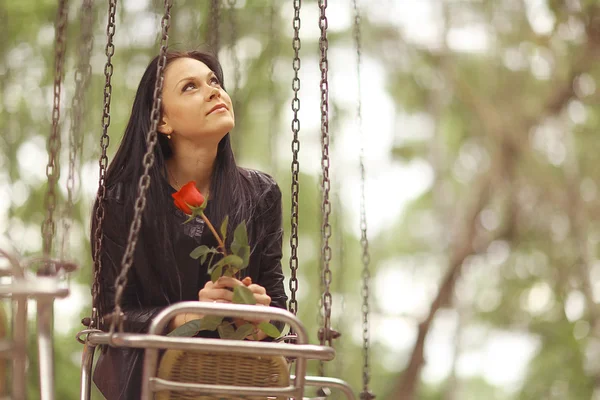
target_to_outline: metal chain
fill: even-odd
[[[334,230],[333,235],[335,252],[333,256],[336,262],[332,263],[334,276],[341,274],[346,263],[345,248],[345,239],[344,235],[345,229],[341,196],[341,184],[339,180],[333,182],[332,188],[333,208],[331,217]],[[344,341],[341,340],[335,343],[336,357],[334,361],[334,376],[341,377],[343,372],[344,360]],[[337,318],[332,319],[332,326],[347,326],[346,321],[346,301],[344,296],[340,296],[337,306],[338,311]],[[332,102],[333,115],[330,120],[330,129],[335,132],[339,131],[340,123],[340,114],[337,110],[335,102]],[[333,285],[334,292],[339,293],[344,293],[344,281],[338,278]],[[337,138],[333,135],[330,139],[330,148],[338,148]],[[333,168],[334,176],[339,169],[339,165],[338,168]]]
[[[240,63],[238,55],[235,46],[237,42],[238,36],[238,28],[236,10],[236,0],[227,0],[228,10],[228,18],[231,32],[230,41],[230,47],[231,55],[234,67],[234,99],[237,99],[236,93],[238,92],[240,84],[241,77],[240,68]]]
[[[77,157],[81,150],[83,145],[83,132],[81,132],[84,106],[84,95],[88,87],[91,74],[91,68],[90,61],[93,44],[93,23],[92,10],[93,0],[84,0],[80,9],[80,26],[81,34],[79,35],[78,52],[78,61],[75,73],[75,92],[72,101],[72,107],[71,126],[69,138],[69,162],[68,175],[66,184],[67,188],[67,199],[63,221],[63,237],[61,251],[64,259],[65,246],[72,222],[73,208],[73,202],[75,183],[75,166]]]
[[[279,120],[279,101],[278,91],[276,87],[274,76],[276,59],[276,56],[279,52],[278,30],[276,26],[277,9],[273,0],[270,6],[268,35],[269,41],[269,46],[271,61],[268,74],[269,82],[270,103],[271,113],[271,118],[269,118],[269,141],[271,158],[270,156],[270,167],[271,171],[277,171],[277,152],[276,148],[277,140],[277,127]]]
[[[220,45],[220,34],[219,30],[220,22],[220,0],[211,0],[211,9],[210,11],[211,19],[209,37],[210,42],[210,46],[214,53],[217,58],[218,58],[219,49]]]
[[[327,32],[328,22],[326,15],[327,0],[318,0],[320,12],[319,23],[321,34],[319,41],[320,55],[320,60],[319,65],[321,73],[320,89],[321,93],[321,143],[322,157],[321,161],[322,173],[322,236],[323,240],[321,253],[323,270],[321,278],[324,285],[324,291],[322,296],[324,320],[322,335],[320,335],[320,341],[321,345],[325,345],[332,346],[331,316],[332,296],[330,292],[330,287],[332,279],[332,273],[330,268],[330,264],[332,252],[329,242],[332,233],[332,229],[329,222],[329,218],[331,211],[331,204],[329,198],[330,186],[329,166],[330,168],[329,147],[329,109],[328,98],[329,94],[328,85],[328,60],[327,56],[328,46]],[[321,361],[320,366],[320,372],[323,372],[323,364]]]
[[[101,261],[102,237],[102,226],[105,215],[104,206],[104,200],[106,191],[105,184],[105,176],[108,164],[107,150],[110,140],[108,133],[108,129],[110,124],[110,109],[112,90],[111,82],[113,71],[112,58],[115,48],[113,42],[116,26],[116,15],[117,0],[109,0],[109,8],[106,31],[107,39],[107,43],[105,47],[105,52],[107,59],[104,69],[105,80],[104,93],[104,103],[102,119],[101,154],[99,161],[99,181],[97,199],[97,206],[95,215],[96,227],[94,234],[95,245],[94,248],[94,274],[92,288],[92,308],[93,306],[90,328],[100,328],[99,321],[102,316],[97,317],[95,314],[99,309],[99,302],[102,298],[100,282],[100,278],[102,267]]]
[[[60,168],[59,155],[61,144],[60,129],[59,131],[61,87],[64,73],[64,61],[66,49],[66,31],[68,20],[68,0],[60,0],[58,6],[55,27],[55,64],[53,94],[52,125],[47,144],[48,154],[48,163],[46,167],[47,185],[47,190],[45,198],[46,216],[41,228],[43,239],[43,254],[48,259],[51,255],[53,238],[56,230],[56,226],[54,220],[54,212],[56,209],[56,188],[60,173]],[[49,273],[53,271],[45,271]]]
[[[370,350],[369,319],[369,284],[371,279],[369,266],[370,262],[369,241],[368,243],[367,227],[365,185],[366,178],[364,158],[364,136],[362,126],[362,106],[361,85],[360,81],[362,52],[361,43],[361,28],[360,30],[361,16],[360,11],[357,5],[357,1],[353,0],[354,16],[354,26],[353,33],[357,59],[356,63],[358,99],[357,102],[357,116],[361,143],[359,157],[360,179],[360,221],[362,256],[361,258],[363,267],[362,274],[362,311],[363,361],[362,372],[363,390],[360,395],[360,400],[372,400],[376,396],[369,390],[370,376],[370,369],[369,354]]]
[[[325,319],[324,301],[325,285],[325,280],[323,279],[324,269],[324,263],[321,257],[319,261],[319,291],[320,295],[318,299],[318,311],[316,315],[316,322],[319,329],[318,334],[318,338],[322,346],[326,340]],[[325,238],[323,234],[323,228],[324,214],[322,211],[319,215],[319,224],[321,228],[320,233],[321,233],[320,242],[320,248],[323,249]],[[326,376],[325,364],[323,361],[319,361],[318,368],[318,372],[319,376]],[[319,191],[317,201],[322,201],[323,192],[322,187],[320,193]],[[327,397],[322,390],[319,394],[320,397]],[[323,177],[320,178],[321,186],[323,181]]]
[[[236,112],[236,125],[241,126],[242,109],[240,106],[239,97],[240,84],[241,80],[240,63],[236,48],[236,44],[238,39],[238,27],[236,11],[236,0],[227,0],[228,10],[228,18],[230,29],[230,38],[229,49],[234,71],[233,81],[234,85],[232,94],[233,100],[233,107]],[[235,140],[231,143],[234,147],[234,154],[242,148],[240,145],[241,137],[237,136]]]
[[[110,333],[113,333],[118,322],[119,328],[122,332],[122,317],[121,302],[124,290],[127,284],[128,278],[128,273],[132,266],[136,244],[141,226],[143,213],[146,205],[146,193],[150,185],[150,177],[149,172],[155,160],[154,155],[154,150],[158,139],[157,130],[160,117],[160,113],[162,100],[162,90],[164,78],[164,72],[167,60],[168,42],[168,33],[171,17],[170,12],[172,5],[172,0],[164,0],[164,14],[161,21],[162,32],[160,52],[158,59],[156,82],[153,95],[153,105],[151,115],[151,127],[146,140],[146,152],[143,159],[143,163],[144,171],[138,183],[138,195],[134,207],[134,216],[130,228],[127,246],[124,254],[120,273],[116,280],[115,285],[116,289],[115,296],[115,307],[113,316],[110,327]]]
[[[296,293],[298,289],[298,281],[297,277],[298,263],[298,256],[297,252],[299,239],[298,238],[299,193],[299,165],[298,156],[300,148],[299,134],[300,128],[300,121],[298,117],[298,113],[300,108],[300,101],[299,97],[300,83],[299,72],[301,65],[299,53],[301,46],[301,41],[299,36],[301,23],[300,14],[301,0],[294,0],[294,16],[293,21],[294,35],[292,45],[294,52],[293,66],[294,76],[292,83],[292,87],[294,92],[294,97],[291,103],[291,107],[293,111],[293,119],[291,125],[293,134],[293,138],[291,146],[293,154],[293,159],[291,165],[292,178],[291,189],[291,226],[290,245],[291,249],[290,258],[290,263],[291,277],[289,282],[290,294],[290,299],[288,305],[288,310],[296,316],[298,309],[298,303],[296,299]]]

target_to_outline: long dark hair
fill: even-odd
[[[106,186],[110,187],[119,183],[123,184],[123,196],[126,222],[132,220],[139,179],[143,173],[142,160],[147,149],[146,140],[151,124],[151,113],[157,69],[158,56],[150,62],[139,84],[132,108],[130,118],[120,145],[107,171],[106,178]],[[142,230],[145,240],[151,245],[146,245],[144,250],[155,254],[149,254],[149,260],[159,260],[156,265],[174,265],[175,257],[172,239],[172,209],[170,197],[165,193],[166,177],[166,162],[173,154],[167,138],[158,132],[158,142],[154,152],[154,163],[149,172],[151,183],[146,196],[147,200],[143,220]],[[210,186],[211,197],[220,201],[210,202],[210,212],[211,220],[217,227],[228,214],[230,230],[243,220],[248,221],[252,210],[249,182],[243,178],[236,164],[230,141],[230,135],[228,132],[219,143]],[[216,58],[209,53],[197,51],[178,52],[167,53],[167,66],[178,58],[193,58],[206,64],[215,74],[224,88],[222,67]],[[160,271],[154,271],[163,278],[173,300],[180,296],[181,285],[179,276],[171,273],[165,274]],[[230,238],[234,235],[228,234]]]

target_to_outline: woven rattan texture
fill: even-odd
[[[280,356],[254,356],[234,354],[220,354],[204,352],[195,352],[176,350],[167,350],[164,355],[159,366],[158,377],[164,379],[176,382],[261,387],[287,387],[289,383],[289,372],[286,360]],[[155,400],[217,400],[221,399],[240,400],[263,400],[267,397],[254,396],[250,397],[241,397],[233,395],[204,395],[185,392],[164,391],[156,393]],[[285,400],[285,397],[272,397],[278,400]]]

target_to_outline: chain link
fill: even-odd
[[[326,15],[327,0],[319,0],[318,4],[320,9],[319,26],[321,31],[321,35],[319,40],[320,58],[319,66],[321,73],[320,89],[321,93],[321,141],[322,157],[321,161],[322,173],[322,236],[323,240],[321,253],[322,261],[322,274],[321,278],[324,285],[324,290],[322,298],[324,321],[320,338],[321,345],[325,345],[332,346],[331,316],[332,298],[330,291],[332,276],[330,265],[332,250],[329,244],[329,240],[332,234],[332,228],[329,221],[329,217],[331,212],[331,205],[329,195],[331,186],[329,172],[330,163],[329,152],[329,107],[328,98],[329,94],[328,81],[328,60],[327,56],[328,46],[327,32],[328,22]],[[320,372],[324,375],[324,365],[322,361],[320,364]]]
[[[361,16],[360,11],[357,5],[357,1],[353,0],[354,16],[353,34],[356,51],[356,64],[358,97],[357,104],[357,116],[361,143],[359,157],[360,179],[360,222],[362,255],[361,259],[363,268],[362,271],[362,309],[363,363],[362,370],[363,390],[360,395],[360,400],[372,400],[376,396],[369,390],[370,376],[370,364],[369,360],[370,344],[369,319],[369,285],[371,277],[369,268],[370,264],[370,257],[367,227],[365,185],[366,178],[364,156],[364,135],[362,127],[362,102],[360,77],[361,77],[362,50],[361,45],[361,28],[360,30]]]
[[[116,291],[115,294],[115,307],[113,316],[110,327],[110,334],[114,333],[116,325],[119,324],[119,329],[122,330],[122,317],[121,302],[124,290],[127,284],[128,278],[128,273],[133,263],[134,252],[142,222],[142,218],[146,203],[146,193],[150,185],[150,177],[149,172],[155,160],[154,155],[154,151],[158,138],[157,133],[157,129],[160,117],[160,113],[162,100],[162,90],[164,78],[164,72],[167,60],[168,40],[168,33],[171,17],[170,12],[172,5],[172,0],[164,0],[164,14],[161,21],[162,32],[160,52],[158,59],[156,82],[153,95],[153,103],[151,115],[151,127],[148,135],[146,139],[146,152],[143,158],[143,163],[144,171],[138,183],[138,195],[134,207],[134,216],[130,228],[127,246],[123,257],[121,271],[115,282]]]
[[[64,259],[65,246],[72,222],[73,208],[73,201],[75,186],[75,168],[77,157],[81,151],[83,144],[83,132],[81,132],[84,106],[84,95],[88,87],[91,74],[91,68],[90,61],[93,44],[93,35],[92,0],[84,0],[80,10],[80,26],[81,34],[79,35],[78,50],[78,61],[75,73],[75,92],[72,101],[71,110],[72,110],[70,135],[69,136],[69,162],[68,175],[66,184],[67,188],[67,199],[63,221],[63,237],[61,250]]]
[[[209,37],[210,42],[210,46],[213,51],[215,56],[218,58],[219,49],[220,45],[220,34],[219,30],[220,24],[220,0],[211,0],[211,6],[210,13],[211,19]]]
[[[117,0],[109,0],[109,8],[106,31],[107,39],[107,43],[105,47],[105,52],[107,59],[104,69],[105,80],[104,93],[103,99],[104,103],[102,119],[101,154],[99,161],[99,180],[95,218],[96,226],[94,237],[95,244],[94,249],[94,274],[92,288],[92,304],[94,309],[99,310],[99,304],[102,300],[102,296],[101,287],[99,283],[102,267],[101,261],[102,237],[102,227],[105,214],[104,207],[104,200],[106,191],[105,184],[105,176],[108,164],[107,150],[110,140],[108,133],[108,129],[110,124],[110,109],[112,90],[111,82],[113,71],[112,59],[115,49],[113,42],[116,26],[116,15]],[[99,319],[92,318],[89,328],[100,328]],[[102,318],[101,314],[98,318]]]
[[[56,209],[56,188],[60,173],[60,164],[59,155],[61,144],[60,129],[59,131],[60,109],[61,89],[64,72],[64,61],[66,49],[66,31],[68,20],[68,0],[60,0],[58,6],[55,27],[55,64],[53,94],[52,125],[47,144],[48,156],[48,163],[46,167],[47,185],[47,190],[45,198],[46,218],[42,224],[43,248],[43,253],[46,258],[50,258],[52,249],[52,243],[56,228],[54,217],[54,213]],[[53,271],[45,271],[50,273]]]
[[[301,46],[301,41],[299,36],[301,23],[300,16],[301,0],[294,0],[294,16],[293,21],[294,35],[292,45],[294,52],[293,66],[294,76],[292,83],[292,87],[294,92],[294,97],[291,103],[291,107],[293,111],[293,119],[291,125],[293,136],[292,145],[293,159],[291,165],[292,178],[291,189],[291,226],[290,245],[291,249],[290,262],[291,277],[289,282],[290,294],[290,299],[288,305],[288,310],[296,316],[298,309],[298,303],[296,299],[296,293],[298,289],[298,281],[297,277],[298,263],[298,256],[297,252],[299,239],[298,238],[299,193],[299,165],[298,156],[300,148],[299,134],[300,128],[300,121],[298,117],[298,113],[300,108],[300,101],[299,97],[300,83],[299,72],[301,65],[299,53]]]

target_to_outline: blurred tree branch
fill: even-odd
[[[490,200],[494,179],[508,169],[511,181],[515,164],[520,154],[528,150],[529,145],[527,140],[523,140],[522,135],[541,123],[549,115],[557,115],[574,96],[574,82],[576,78],[591,68],[598,58],[600,46],[600,30],[597,16],[598,7],[590,6],[586,26],[587,42],[569,64],[567,77],[557,83],[552,83],[552,92],[534,115],[515,115],[505,114],[499,106],[479,93],[470,83],[467,77],[461,76],[450,53],[446,51],[432,55],[441,62],[441,71],[453,85],[456,96],[468,107],[474,111],[488,138],[492,139],[492,143],[500,144],[500,150],[495,151],[496,159],[489,172],[482,175],[471,196],[472,202],[466,206],[463,219],[464,223],[457,240],[451,248],[451,253],[448,267],[437,294],[430,306],[430,310],[427,316],[418,326],[418,335],[407,366],[389,398],[396,399],[411,400],[415,398],[421,370],[425,362],[424,355],[425,342],[435,315],[440,308],[450,304],[456,282],[460,275],[464,261],[469,256],[476,253],[473,244],[477,237],[478,216]],[[477,248],[485,248],[493,241],[501,237],[511,236],[516,224],[515,198],[513,193],[511,211],[506,216],[508,221],[501,231],[487,237]],[[578,220],[576,239],[579,243],[586,240],[585,229],[581,223],[581,215],[572,215],[574,221]],[[571,172],[570,195],[572,201],[579,201],[577,181],[575,174]],[[586,287],[588,268],[582,268],[582,277],[587,277],[583,287],[586,292],[586,301],[590,301],[590,287]],[[571,211],[582,209],[572,202]],[[580,265],[587,265],[584,258]]]

